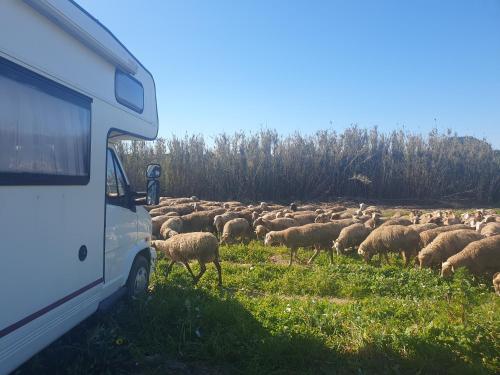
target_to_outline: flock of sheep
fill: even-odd
[[[493,274],[493,283],[496,293],[500,295],[500,263],[500,216],[493,211],[481,209],[458,216],[451,211],[422,212],[415,210],[406,216],[397,211],[391,218],[384,218],[379,208],[361,203],[358,209],[336,204],[318,204],[298,205],[294,203],[287,207],[276,204],[245,205],[236,201],[225,202],[201,201],[195,196],[188,198],[161,198],[159,205],[146,207],[152,217],[153,229],[152,246],[166,255],[170,259],[167,274],[175,263],[182,263],[197,282],[206,270],[206,263],[213,262],[217,268],[220,286],[223,282],[219,260],[219,244],[230,244],[238,241],[246,243],[253,239],[264,240],[265,246],[284,245],[290,250],[289,266],[291,265],[299,248],[311,248],[315,250],[308,263],[312,262],[322,250],[327,252],[332,263],[334,250],[339,256],[354,248],[368,262],[376,253],[388,260],[387,253],[400,253],[407,266],[413,257],[418,267],[441,267],[441,276],[449,276],[459,267],[464,267],[474,274]],[[201,272],[195,276],[189,265],[190,260],[198,260]]]

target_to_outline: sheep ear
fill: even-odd
[[[455,272],[454,266],[451,266],[451,269],[454,274]]]

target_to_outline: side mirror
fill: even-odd
[[[160,177],[161,175],[161,166],[158,164],[149,164],[147,167],[146,172],[146,176],[148,180],[151,179],[156,179]]]
[[[146,204],[149,205],[155,205],[159,204],[160,192],[160,184],[158,180],[153,180],[153,179],[147,181],[147,185]]]

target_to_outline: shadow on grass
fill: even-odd
[[[211,374],[353,374],[386,373],[390,374],[411,373],[481,373],[485,370],[462,361],[456,354],[444,347],[420,341],[417,337],[411,346],[396,352],[390,348],[368,343],[360,350],[350,353],[344,347],[342,352],[329,348],[321,338],[305,334],[287,334],[266,329],[238,300],[225,291],[209,290],[183,285],[158,285],[147,299],[127,304],[121,303],[110,314],[94,316],[71,331],[20,368],[15,374]],[[276,320],[272,326],[280,326],[280,322]]]

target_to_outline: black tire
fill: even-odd
[[[150,265],[147,259],[143,255],[138,255],[135,259],[131,268],[129,276],[127,280],[126,286],[127,292],[127,297],[130,299],[139,297],[145,294],[148,288],[149,284],[149,279]]]

